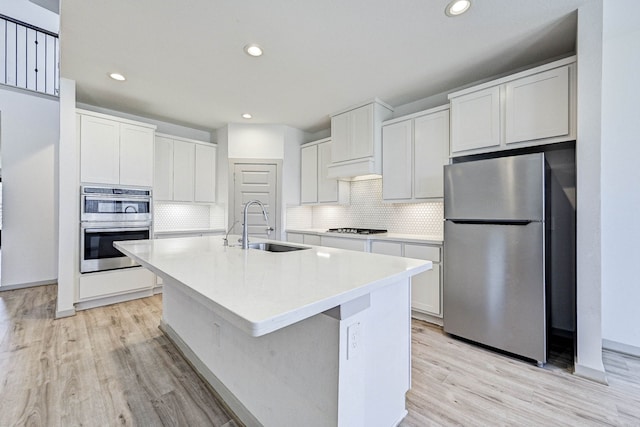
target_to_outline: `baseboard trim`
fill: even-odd
[[[575,363],[574,368],[574,375],[583,378],[603,384],[608,385],[605,371],[596,369]]]
[[[71,317],[76,315],[76,311],[75,308],[71,308],[73,309],[63,310],[56,310],[55,317],[57,319],[68,317]]]
[[[603,348],[612,351],[637,357],[640,357],[640,347],[609,340],[603,338],[602,343]]]
[[[411,317],[420,320],[440,326],[443,326],[443,319],[439,317],[433,316],[416,310],[412,310],[411,313]]]
[[[8,285],[4,285],[0,286],[0,292],[7,291],[15,290],[33,287],[49,285],[57,285],[57,278],[48,280],[33,282],[18,284]]]
[[[225,408],[234,419],[237,422],[248,427],[261,427],[262,425],[239,400],[217,377],[199,358],[193,351],[167,323],[162,320],[159,328],[165,335],[175,346],[195,371],[209,386],[218,399],[224,404]]]

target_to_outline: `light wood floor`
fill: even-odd
[[[0,426],[28,425],[33,426],[114,425],[165,426],[232,426],[233,422],[210,391],[157,328],[161,315],[161,296],[80,312],[74,317],[53,321],[56,286],[43,286],[37,288],[0,292]],[[407,396],[408,415],[400,426],[478,425],[640,425],[640,360],[608,352],[603,353],[610,386],[601,385],[572,376],[561,358],[543,368],[480,348],[444,335],[439,328],[413,320],[413,387]]]

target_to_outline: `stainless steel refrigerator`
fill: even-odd
[[[541,366],[547,359],[547,291],[545,265],[545,180],[546,170],[544,153],[536,153],[515,156],[463,162],[445,166],[445,199],[443,319],[445,332],[534,360]]]

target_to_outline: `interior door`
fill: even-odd
[[[248,234],[265,238],[267,227],[271,227],[270,238],[277,239],[279,235],[277,228],[277,219],[279,214],[277,202],[277,164],[235,163],[234,168],[234,200],[233,211],[234,215],[233,222],[239,221],[236,231],[240,235],[243,219],[243,212],[245,204],[252,200],[259,200],[265,207],[268,214],[269,224],[266,224],[259,205],[253,205],[249,208],[248,217]]]

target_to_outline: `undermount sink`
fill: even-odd
[[[249,249],[256,249],[264,251],[273,252],[286,252],[310,249],[309,247],[290,246],[288,245],[274,243],[265,242],[261,243],[249,243]]]

